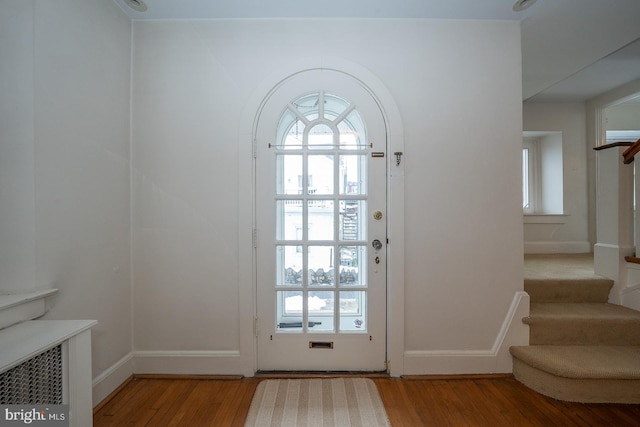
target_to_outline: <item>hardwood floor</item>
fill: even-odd
[[[525,387],[510,376],[494,377],[414,377],[402,379],[375,377],[371,379],[376,383],[390,420],[393,426],[492,426],[612,426],[621,427],[640,426],[640,405],[579,404],[558,401],[541,395]],[[134,425],[154,427],[159,426],[243,426],[255,389],[262,378],[227,379],[165,378],[142,377],[132,379],[109,400],[100,405],[94,412],[94,427]]]

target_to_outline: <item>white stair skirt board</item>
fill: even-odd
[[[528,316],[530,304],[529,295],[522,290],[515,294],[504,321],[491,349],[483,350],[442,350],[420,351],[405,351],[404,356],[404,375],[451,374],[508,373],[512,373],[512,359],[508,348],[515,345],[528,345],[529,339],[529,331],[528,326],[523,324],[521,319]]]

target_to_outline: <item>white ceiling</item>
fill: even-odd
[[[439,19],[521,20],[523,68],[523,99],[533,102],[583,101],[621,85],[640,78],[640,0],[540,0],[524,11],[515,13],[512,9],[515,0],[325,0],[318,2],[307,0],[144,0],[148,7],[147,12],[137,12],[126,5],[124,0],[114,0],[132,20],[294,18],[362,18],[391,19],[414,18]]]

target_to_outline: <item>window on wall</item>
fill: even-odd
[[[563,171],[562,148],[562,132],[523,132],[522,166],[523,174],[523,213],[531,215],[563,214]]]
[[[530,214],[536,212],[537,198],[537,177],[538,179],[537,168],[538,164],[537,159],[537,146],[536,141],[530,138],[525,138],[523,144],[523,156],[522,160],[523,164],[523,212]]]

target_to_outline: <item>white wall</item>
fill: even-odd
[[[521,112],[520,47],[518,23],[506,22],[399,20],[235,20],[225,21],[134,22],[133,47],[133,231],[134,299],[136,368],[140,372],[192,372],[225,373],[252,372],[253,358],[251,321],[252,293],[250,247],[252,195],[246,189],[253,169],[250,154],[251,122],[242,120],[254,99],[263,97],[264,81],[279,75],[283,78],[300,63],[349,61],[370,72],[386,86],[398,106],[404,127],[405,197],[405,343],[405,373],[483,372],[510,371],[510,360],[498,357],[505,321],[522,286],[521,146],[512,142],[521,139]],[[516,340],[529,340],[525,330],[516,334]]]
[[[0,149],[3,185],[0,254],[2,291],[54,286],[61,292],[49,301],[48,319],[92,318],[100,321],[92,333],[95,404],[132,372],[245,373],[253,370],[251,247],[251,120],[268,82],[308,63],[348,63],[368,72],[359,77],[379,80],[395,102],[404,133],[391,128],[392,144],[404,145],[404,195],[392,194],[392,200],[405,200],[403,288],[407,302],[393,314],[404,318],[404,326],[392,330],[392,342],[404,342],[404,373],[449,373],[510,371],[507,345],[529,340],[520,322],[522,307],[522,239],[520,145],[512,143],[522,137],[519,24],[511,22],[400,20],[264,20],[135,22],[131,57],[131,24],[112,2],[70,0],[50,1],[0,2],[2,21],[2,85],[14,99],[1,98],[3,129]]]
[[[586,133],[586,112],[584,103],[525,103],[523,107],[524,131],[553,131],[562,133],[563,185],[563,207],[565,216],[558,218],[533,218],[529,217],[525,218],[524,231],[525,251],[529,253],[546,253],[591,252],[593,243],[589,237],[589,209],[587,185],[587,152],[591,148],[587,146]]]
[[[0,163],[2,182],[0,193],[0,282],[2,291],[24,291],[36,288],[56,287],[60,292],[49,300],[46,319],[96,319],[100,323],[92,330],[93,376],[97,379],[131,352],[130,236],[129,125],[131,23],[113,2],[98,0],[61,0],[53,2],[37,1],[2,1],[0,7],[2,107],[2,136],[0,147]]]
[[[604,113],[605,117],[605,130],[640,130],[640,103],[631,103],[629,104],[614,105],[605,109]]]
[[[34,110],[33,87],[34,72],[33,59],[33,2],[5,1],[0,6],[0,94],[0,162],[0,293],[9,293],[35,289],[35,241],[34,218],[35,214],[34,197]]]

